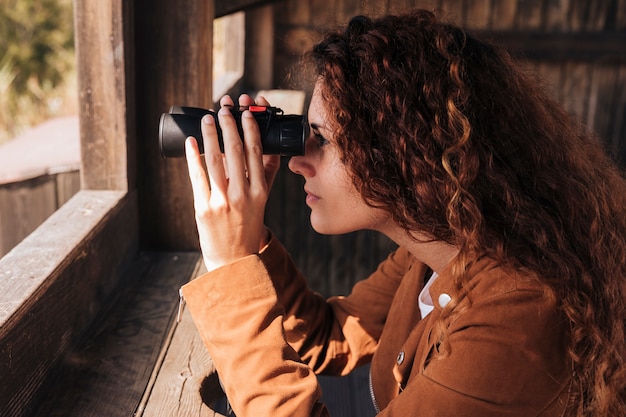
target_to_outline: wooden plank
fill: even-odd
[[[626,30],[626,0],[617,0],[615,19],[616,30]]]
[[[316,1],[312,0],[314,1],[310,1],[311,23],[313,26],[322,30],[337,23],[337,9],[340,5],[335,2],[330,2]]]
[[[7,253],[24,238],[33,231],[50,215],[80,189],[80,175],[78,171],[72,171],[44,175],[15,182],[0,185],[0,257]]]
[[[334,3],[336,10],[336,15],[335,19],[338,24],[344,25],[348,23],[351,18],[359,13],[359,4],[358,0],[338,0]]]
[[[274,72],[273,79],[275,84],[275,88],[282,89],[302,88],[302,86],[310,85],[312,80],[308,79],[304,73],[300,71],[293,71],[294,65],[297,59],[301,56],[304,51],[308,51],[320,37],[320,33],[312,29],[300,26],[293,27],[277,26],[275,34],[277,38],[281,39],[280,43],[275,44],[275,51],[273,71]]]
[[[136,199],[118,191],[81,191],[45,221],[40,227],[0,260],[0,374],[5,382],[0,385],[0,415],[16,417],[29,415],[36,393],[52,368],[67,349],[75,345],[106,299],[113,291],[123,270],[136,255],[138,238],[136,227]]]
[[[494,1],[492,5],[492,9],[491,26],[492,30],[512,30],[515,26],[515,21],[518,11],[518,1]]]
[[[171,343],[167,348],[165,358],[147,398],[141,404],[137,412],[137,417],[184,417],[189,416],[210,417],[223,415],[213,409],[205,402],[212,404],[222,394],[217,382],[209,376],[214,373],[213,364],[202,342],[188,310],[185,310],[181,321],[176,327]]]
[[[543,21],[542,20],[542,12],[543,0],[524,0],[518,9],[516,23],[516,27],[523,30],[537,30],[541,29]]]
[[[0,185],[0,257],[7,253],[16,245],[32,232],[57,209],[56,189],[54,177],[45,175],[15,183]]]
[[[548,2],[548,6],[549,18],[548,22],[554,25],[548,25],[547,29],[563,29],[575,31],[602,31],[615,29],[619,30],[624,28],[622,19],[626,6],[623,0],[601,0],[597,1],[577,0],[572,1],[560,0],[553,0]],[[615,19],[615,28],[612,27]]]
[[[615,88],[615,99],[613,109],[613,126],[607,139],[610,149],[614,151],[615,158],[622,168],[626,170],[626,115],[626,88],[626,64],[619,67],[618,81]]]
[[[170,251],[197,250],[199,245],[196,230],[191,187],[184,158],[162,159],[158,146],[158,123],[161,113],[166,112],[173,105],[185,105],[208,108],[213,107],[212,88],[212,51],[213,1],[197,0],[179,0],[175,5],[169,0],[139,0],[132,2],[134,17],[133,38],[129,36],[134,52],[134,69],[137,74],[134,87],[136,111],[137,143],[136,158],[131,159],[130,170],[142,173],[137,183],[139,199],[141,244],[144,249]]]
[[[264,6],[268,5],[277,1],[278,0],[215,0],[215,17],[218,18],[230,14],[244,10],[250,10],[255,8]]]
[[[133,264],[124,274],[119,287],[79,346],[66,354],[60,368],[45,384],[51,388],[45,392],[45,398],[32,416],[68,417],[131,416],[138,409],[154,370],[158,363],[163,345],[167,342],[178,308],[178,289],[196,274],[201,258],[198,252],[178,252],[171,253],[147,252],[141,254]]]
[[[564,72],[565,76],[563,80],[562,89],[562,103],[569,112],[576,115],[580,120],[584,119],[587,113],[589,94],[591,71],[591,64],[587,63],[573,62],[571,61],[564,64]]]
[[[471,28],[481,29],[485,29],[489,27],[491,14],[490,0],[467,0],[466,7],[466,24]]]
[[[608,21],[612,19],[611,13],[613,13],[612,8],[615,4],[615,0],[595,0],[588,3],[588,10],[586,17],[584,28],[588,31],[601,31],[606,30]]]
[[[244,81],[243,79],[244,91],[255,91],[272,88],[275,83],[273,78],[274,54],[274,15],[272,7],[266,6],[251,10],[246,12],[245,27],[245,33],[249,35],[245,37]]]
[[[423,9],[433,11],[437,11],[441,10],[441,4],[444,0],[410,0],[404,2],[404,10]],[[389,10],[393,10],[395,8],[394,4],[397,3],[393,0],[389,6]]]
[[[544,29],[547,31],[568,31],[569,29],[568,13],[571,2],[568,0],[547,0],[545,3],[545,18]]]
[[[414,1],[410,0],[391,0],[388,5],[387,12],[390,14],[397,14],[414,9],[415,8]]]
[[[134,171],[128,167],[128,161],[133,159],[131,140],[134,134],[134,109],[131,104],[132,80],[127,69],[132,52],[129,48],[130,18],[130,2],[122,0],[108,0],[93,2],[76,2],[74,8],[76,27],[76,48],[78,79],[82,169],[82,179],[85,189],[115,189],[125,191],[134,188]]]
[[[135,415],[139,417],[184,417],[192,415],[202,417],[212,417],[226,414],[223,392],[220,388],[212,361],[200,337],[188,309],[184,309],[180,322],[172,324],[169,340],[162,346],[161,361],[155,369],[153,376]],[[204,264],[200,260],[195,276],[206,272]]]
[[[80,171],[76,170],[74,171],[60,172],[55,174],[56,186],[56,202],[57,208],[61,206],[80,190]]]
[[[306,0],[299,1],[290,1],[284,4],[276,5],[275,8],[277,21],[281,23],[286,22],[290,25],[301,25],[306,26],[310,25],[312,17],[311,6],[311,2]]]
[[[465,19],[464,0],[442,0],[440,6],[441,10],[442,8],[444,18],[450,19],[455,23],[461,25],[465,24]]]
[[[621,115],[615,113],[614,103],[616,94],[616,86],[618,82],[619,72],[619,67],[607,65],[598,64],[593,66],[591,77],[591,84],[589,92],[589,103],[588,112],[586,118],[586,123],[588,127],[600,135],[600,137],[607,139],[610,138],[612,129],[612,120],[621,116],[623,117],[623,112]]]
[[[377,17],[386,14],[388,8],[389,0],[360,0],[360,9],[359,14],[366,15],[372,17]]]
[[[613,31],[609,32],[551,33],[536,31],[519,30],[521,31],[493,31],[483,32],[482,35],[493,39],[504,47],[515,56],[531,60],[559,62],[572,61],[584,61],[620,64],[626,62],[626,54],[622,51],[626,51],[626,33]]]

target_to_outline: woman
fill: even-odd
[[[335,234],[370,228],[385,234],[400,246],[368,279],[357,284],[349,296],[324,300],[310,291],[285,250],[263,226],[264,207],[278,164],[276,157],[261,156],[258,128],[248,113],[243,116],[244,140],[243,146],[229,111],[221,110],[218,117],[224,131],[225,165],[217,145],[215,123],[209,116],[202,121],[208,171],[204,172],[195,140],[189,138],[186,147],[202,253],[209,272],[181,289],[237,416],[327,416],[314,373],[342,374],[371,361],[371,389],[381,416],[626,416],[625,369],[626,183],[594,139],[543,92],[541,86],[515,66],[505,53],[425,11],[376,19],[355,17],[343,31],[329,32],[308,56],[318,77],[308,114],[311,131],[304,156],[292,157],[288,167],[305,179],[306,202],[311,209],[311,225],[320,233]],[[239,104],[252,104],[252,99],[243,95]]]

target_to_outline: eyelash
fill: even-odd
[[[328,144],[329,143],[327,139],[322,135],[319,133],[315,133],[314,131],[313,136],[316,138],[318,142],[318,146],[321,147],[322,147]]]

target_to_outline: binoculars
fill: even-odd
[[[304,145],[307,134],[307,126],[303,115],[284,115],[281,109],[274,107],[256,106],[229,107],[235,119],[240,136],[243,141],[243,131],[241,123],[241,115],[244,110],[249,110],[259,125],[263,154],[276,154],[284,156],[304,155]],[[161,115],[159,126],[159,145],[162,157],[185,157],[184,143],[187,137],[192,136],[197,139],[200,153],[204,153],[201,129],[201,120],[205,115],[210,114],[215,118],[220,149],[223,153],[223,138],[216,113],[210,110],[194,107],[172,106],[169,112]]]

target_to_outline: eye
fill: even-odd
[[[320,148],[328,144],[329,144],[329,142],[323,135],[318,132],[313,132],[313,135],[317,141],[318,147],[320,147]]]

